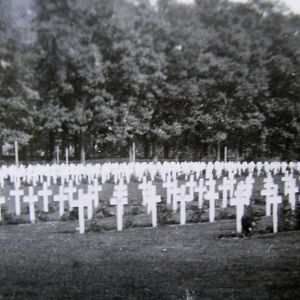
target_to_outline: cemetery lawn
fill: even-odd
[[[220,238],[220,235],[231,233],[235,228],[235,220],[224,220],[212,224],[204,223],[181,226],[175,225],[155,228],[133,228],[118,232],[112,230],[104,232],[90,232],[80,235],[74,230],[78,222],[49,222],[36,224],[4,225],[0,226],[0,247],[1,251],[0,270],[0,299],[158,299],[300,299],[300,232],[295,231],[270,234],[255,235],[250,238]]]

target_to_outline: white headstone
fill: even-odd
[[[228,197],[228,191],[230,191],[231,187],[231,185],[229,181],[228,183],[228,179],[227,177],[223,177],[223,184],[218,186],[218,190],[221,191],[222,191],[222,207],[225,208],[227,207]]]
[[[161,197],[158,195],[156,195],[156,186],[150,183],[150,186],[147,187],[146,192],[143,196],[144,203],[147,205],[147,210],[150,214],[151,211],[152,221],[152,227],[156,227],[157,225],[157,203],[161,201]]]
[[[48,213],[49,211],[49,204],[48,198],[53,194],[51,189],[48,189],[48,185],[47,182],[43,182],[43,186],[42,190],[38,191],[38,196],[42,197],[43,201],[43,208],[44,212]]]
[[[248,205],[250,204],[249,191],[247,186],[244,182],[240,182],[237,186],[234,196],[230,201],[230,205],[232,206],[236,206],[236,229],[237,233],[241,233],[242,231],[242,218],[244,214],[244,205]]]
[[[204,199],[209,201],[209,222],[214,222],[215,220],[215,200],[219,200],[219,196],[217,192],[215,192],[216,181],[211,178],[210,178],[205,183],[208,188],[208,190],[205,195],[204,198]]]
[[[277,195],[278,193],[278,186],[274,184],[273,180],[272,178],[266,179],[268,178],[265,178],[264,185],[264,189],[261,190],[261,195],[266,197],[266,216],[270,216],[271,214],[271,201],[270,203],[271,198]]]
[[[93,205],[96,209],[99,205],[99,192],[102,191],[102,186],[98,184],[98,181],[96,180],[94,180],[92,185],[88,185],[88,193],[91,194],[92,199],[93,203]]]
[[[288,196],[289,202],[293,211],[295,211],[296,207],[296,195],[299,191],[299,189],[296,185],[296,180],[295,178],[291,178],[288,185],[286,193]]]
[[[186,223],[186,202],[192,201],[190,195],[188,194],[186,194],[186,185],[181,185],[180,188],[179,200],[180,202],[180,224],[183,225]]]
[[[195,177],[194,175],[190,175],[189,182],[188,180],[185,184],[188,189],[189,187],[189,194],[187,195],[190,195],[190,201],[193,201],[194,200],[194,196],[195,188],[197,185],[197,183],[195,181]]]
[[[197,185],[194,189],[195,193],[198,193],[198,198],[199,208],[202,208],[203,207],[203,203],[204,193],[207,192],[207,189],[204,183],[204,179],[202,178],[200,178],[198,182],[198,187]]]
[[[58,202],[59,202],[59,216],[62,216],[64,213],[64,202],[67,201],[68,201],[68,197],[66,193],[65,195],[64,188],[63,186],[59,186],[59,193],[53,197],[53,201]]]
[[[177,181],[172,181],[172,178],[170,174],[169,176],[168,174],[167,179],[164,183],[163,181],[162,187],[166,189],[167,199],[167,204],[170,204],[172,200],[172,197],[174,186],[176,189],[177,185]]]
[[[23,197],[23,200],[24,202],[29,204],[29,209],[30,219],[31,223],[35,223],[35,202],[39,201],[38,200],[38,196],[36,195],[34,195],[34,190],[32,186],[30,186],[28,190],[28,195]]]
[[[15,198],[15,206],[16,214],[18,217],[21,213],[21,205],[20,201],[21,196],[24,196],[24,191],[21,189],[19,189],[20,186],[19,181],[16,181],[14,184],[15,189],[14,190],[10,190],[9,195]]]
[[[77,207],[78,209],[79,228],[80,235],[81,234],[85,232],[84,211],[85,207],[89,207],[90,205],[90,201],[86,201],[86,197],[84,195],[83,189],[78,189],[78,196],[77,200],[75,200],[71,201],[71,207]]]
[[[124,205],[128,204],[128,194],[127,185],[124,185],[121,181],[120,184],[115,186],[114,193],[113,191],[113,196],[110,201],[111,206],[112,205],[116,205],[117,207],[117,229],[118,231],[122,231],[123,227],[123,221],[122,219],[124,211]]]
[[[69,209],[70,211],[72,210],[72,206],[71,204],[73,200],[73,196],[75,192],[76,194],[77,188],[73,186],[73,182],[71,179],[68,184],[68,187],[66,187],[65,186],[64,191],[68,196]]]

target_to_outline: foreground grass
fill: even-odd
[[[102,233],[89,232],[80,236],[74,229],[77,223],[66,223],[54,222],[31,225],[4,225],[0,227],[0,247],[1,251],[0,268],[0,299],[190,299],[300,299],[300,232],[288,232],[276,234],[257,235],[250,238],[229,238],[219,239],[220,235],[229,233],[235,229],[235,220],[231,221],[222,221],[212,224],[206,223],[181,226],[168,226],[155,229],[149,228],[139,228],[129,229],[122,232],[109,231]]]

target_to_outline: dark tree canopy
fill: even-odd
[[[278,1],[253,0],[246,4],[239,4],[221,0],[199,0],[193,5],[184,5],[172,0],[159,0],[155,7],[145,0],[134,1],[100,0],[31,0],[31,24],[21,30],[14,23],[10,1],[1,1],[0,36],[0,136],[2,143],[18,140],[32,157],[42,153],[48,157],[52,156],[56,145],[74,148],[76,158],[86,153],[89,158],[126,156],[131,145],[135,141],[139,157],[149,158],[157,156],[168,158],[215,159],[217,149],[227,146],[232,157],[247,159],[299,159],[300,147],[300,73],[300,15],[281,13]],[[30,38],[29,42],[24,38],[26,31]]]

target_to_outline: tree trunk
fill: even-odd
[[[164,158],[167,159],[169,158],[169,152],[170,148],[168,144],[166,143],[164,146]]]
[[[221,148],[221,144],[219,140],[217,143],[217,161],[220,161],[220,156]]]
[[[3,140],[4,139],[0,138],[0,159],[3,159]]]
[[[81,147],[80,142],[78,136],[75,136],[73,140],[74,144],[74,152],[75,160],[80,160],[81,156]]]
[[[81,160],[81,164],[85,165],[86,161],[86,159],[85,148],[83,144],[81,146],[81,151],[80,155],[81,159],[79,160]]]
[[[129,145],[129,154],[128,152],[129,156],[129,162],[132,162],[133,160],[133,152],[132,145]]]
[[[150,150],[150,148],[149,143],[146,139],[143,144],[144,152],[144,157],[145,159],[149,158]]]
[[[50,131],[49,136],[49,144],[48,157],[50,161],[55,161],[55,136],[54,131]]]

